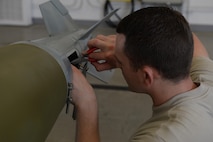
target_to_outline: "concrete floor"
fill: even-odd
[[[152,112],[152,102],[150,98],[145,94],[139,94],[123,90],[99,89],[96,88],[95,91],[98,99],[99,107],[100,128],[101,138],[102,142],[127,142],[129,138],[140,124],[144,122],[151,116]],[[18,41],[36,39],[41,38],[47,36],[47,32],[43,24],[37,24],[25,27],[5,26],[0,26],[0,46],[1,46]],[[75,134],[75,121],[71,118],[72,113],[68,114],[69,115],[65,114],[65,109],[63,109],[58,117],[56,122],[48,136],[45,142],[74,142]],[[105,84],[89,75],[86,78],[93,84],[120,86],[127,87],[126,83],[121,74],[120,70],[116,70],[114,75],[109,83],[110,84]],[[207,49],[211,57],[213,57],[213,51],[212,47],[213,43],[213,32],[194,31],[203,42]],[[94,35],[101,33],[106,35],[115,33],[115,29],[107,27],[106,25],[102,25],[95,31]],[[88,24],[83,23],[82,26],[84,28],[88,27]]]

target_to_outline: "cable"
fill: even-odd
[[[133,13],[135,9],[135,1],[133,0],[131,0],[131,4],[132,8],[131,9],[131,13]]]
[[[98,89],[110,90],[121,91],[129,91],[129,88],[126,86],[118,86],[114,85],[116,86],[111,85],[107,85],[95,84],[91,84],[93,88]]]
[[[105,16],[109,13],[108,9],[109,7],[111,11],[112,10],[115,8],[113,8],[110,1],[108,0],[106,0],[105,4],[104,5],[104,16]],[[107,22],[106,23],[111,27],[116,28],[117,26],[117,24],[116,24],[109,19],[105,21]],[[118,19],[120,21],[121,18],[117,15],[117,12],[115,15]]]
[[[109,12],[110,9],[111,11],[115,9],[113,7],[110,0],[106,0],[104,6],[104,16],[106,16]],[[113,21],[109,19],[105,21],[107,22],[106,23],[111,27],[116,28],[117,27],[117,23],[113,22]],[[134,12],[135,8],[135,1],[133,0],[131,0],[131,9],[130,14]],[[116,12],[115,15],[115,16],[118,20],[119,21],[122,19]]]

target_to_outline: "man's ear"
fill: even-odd
[[[149,88],[150,87],[152,86],[155,76],[155,72],[156,73],[154,69],[154,68],[147,66],[145,66],[141,68],[139,72],[141,72],[141,80],[145,86]]]

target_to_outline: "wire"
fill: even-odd
[[[91,84],[93,88],[98,89],[110,90],[121,91],[129,91],[129,88],[126,86],[121,86],[107,85],[95,84]]]
[[[132,8],[131,9],[131,13],[133,13],[135,9],[135,1],[133,0],[131,0],[131,4]]]
[[[110,0],[106,0],[104,6],[104,16],[106,16],[109,12],[110,11],[114,10],[113,6],[112,5]],[[109,19],[105,21],[107,22],[106,23],[111,27],[116,28],[117,27],[117,23],[113,22],[113,21]],[[135,1],[133,0],[131,0],[131,9],[130,13],[133,13],[135,10]],[[122,19],[116,12],[115,15],[115,16],[118,20],[119,21]]]

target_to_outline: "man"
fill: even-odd
[[[199,39],[191,32],[187,22],[181,14],[169,8],[163,7],[151,7],[142,9],[131,14],[124,18],[119,24],[117,28],[117,35],[107,36],[100,35],[88,42],[89,47],[96,47],[102,50],[97,53],[92,53],[89,57],[97,60],[104,60],[107,62],[92,62],[96,69],[100,71],[113,68],[120,68],[127,83],[131,91],[146,93],[151,96],[153,103],[153,115],[151,119],[138,128],[137,132],[132,137],[131,142],[212,142],[213,138],[213,61],[210,60],[206,51]],[[73,82],[74,88],[72,92],[73,101],[77,109],[77,131],[76,142],[100,142],[98,126],[97,105],[96,97],[92,88],[80,72],[73,66]]]

